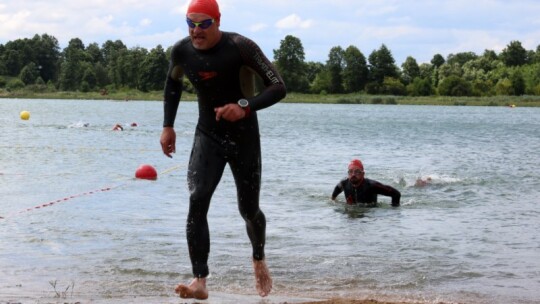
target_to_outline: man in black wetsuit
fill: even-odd
[[[397,207],[400,205],[400,199],[401,195],[399,191],[390,186],[385,185],[377,181],[368,179],[364,177],[365,174],[363,165],[361,161],[357,159],[353,159],[348,166],[348,177],[340,181],[336,186],[330,199],[335,200],[338,195],[343,191],[348,205],[349,204],[359,204],[357,203],[365,204],[369,206],[375,206],[377,203],[377,196],[378,194],[392,197],[392,206]]]
[[[197,91],[199,114],[187,173],[190,201],[186,230],[188,246],[194,278],[189,285],[179,284],[175,291],[183,298],[207,299],[206,277],[209,273],[207,262],[210,249],[209,229],[207,219],[207,214],[212,196],[228,162],[236,184],[239,210],[246,224],[247,233],[253,248],[253,262],[257,292],[264,297],[270,293],[272,282],[264,257],[266,219],[259,207],[259,198],[261,182],[261,151],[257,112],[276,103],[286,96],[286,89],[281,77],[272,64],[253,41],[239,34],[221,31],[219,7],[215,0],[192,0],[188,8],[186,19],[189,29],[189,36],[176,43],[171,50],[171,61],[164,92],[164,122],[160,141],[163,153],[169,157],[175,152],[176,135],[173,127],[182,91],[182,78],[187,77]],[[255,94],[255,77],[259,77],[264,86],[259,94]]]

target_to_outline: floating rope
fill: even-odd
[[[78,194],[67,196],[63,198],[58,199],[44,203],[13,213],[9,214],[6,216],[0,216],[0,220],[8,218],[16,214],[19,214],[48,207],[69,201],[73,199],[81,197],[90,195],[101,192],[106,192],[119,187],[125,185],[125,184],[114,185],[116,186],[110,186],[90,191],[85,192]],[[170,168],[162,172],[161,175],[167,174],[181,167],[181,164]]]

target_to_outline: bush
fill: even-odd
[[[504,78],[499,80],[495,87],[496,93],[498,95],[505,95],[509,96],[510,95],[514,95],[514,89],[512,85],[512,83],[508,78]]]
[[[401,83],[399,79],[394,78],[390,77],[385,77],[381,89],[381,93],[390,95],[394,95],[401,96],[406,95],[406,90],[405,86]]]
[[[371,82],[367,84],[365,88],[367,94],[376,94],[380,93],[380,85],[376,82]]]
[[[6,88],[9,91],[13,91],[21,89],[25,87],[25,85],[23,81],[18,78],[14,78],[7,83]]]
[[[371,99],[371,103],[374,104],[381,104],[383,103],[383,99],[379,97],[375,97]]]
[[[386,104],[397,105],[397,102],[395,98],[391,97],[387,98],[385,102]]]
[[[445,96],[468,96],[472,95],[472,88],[471,84],[460,77],[459,76],[451,75],[442,80],[438,88],[439,94]]]
[[[422,78],[416,77],[406,88],[408,95],[413,96],[431,96],[433,93],[433,88],[429,79]]]

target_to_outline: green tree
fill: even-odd
[[[540,95],[540,91],[537,90],[540,88],[540,62],[532,64],[521,67],[521,71],[525,82],[525,94],[536,95]]]
[[[87,57],[89,58],[89,62],[93,64],[98,64],[98,63],[102,64],[106,61],[103,57],[103,53],[98,44],[96,43],[90,43],[86,48]]]
[[[540,63],[540,45],[538,45],[535,52],[534,57],[532,59],[532,63]]]
[[[495,90],[494,85],[492,81],[488,79],[488,80],[475,79],[472,83],[472,95],[475,96],[492,96],[495,94]]]
[[[510,66],[521,66],[528,63],[528,55],[527,50],[523,47],[519,41],[511,41],[507,46],[501,53],[500,55],[505,65]]]
[[[81,39],[77,38],[72,38],[69,42],[67,47],[63,51],[63,63],[62,61],[59,81],[59,85],[62,90],[71,91],[79,90],[82,78],[87,66],[88,58],[85,52],[85,46]]]
[[[330,86],[328,89],[328,93],[335,94],[344,92],[343,83],[343,71],[345,62],[344,61],[344,50],[340,46],[336,46],[330,50],[326,64],[326,70],[328,71],[330,78]]]
[[[9,91],[15,91],[24,88],[25,86],[24,82],[17,78],[15,78],[8,81],[8,83],[6,85],[6,89]]]
[[[498,95],[503,95],[505,96],[514,95],[514,92],[511,80],[507,78],[504,78],[499,80],[495,87],[496,93]]]
[[[20,80],[24,82],[26,86],[27,85],[33,84],[35,83],[37,78],[40,77],[38,69],[35,63],[31,62],[32,63],[27,64],[21,71],[19,76]]]
[[[279,49],[273,50],[274,54],[275,65],[283,79],[289,91],[298,92],[307,92],[309,89],[309,83],[306,74],[307,69],[305,61],[305,55],[303,46],[300,39],[291,35],[287,35],[280,43]]]
[[[311,61],[306,63],[306,76],[309,83],[312,84],[316,77],[320,72],[324,70],[324,64],[317,62],[316,62]]]
[[[431,84],[431,81],[427,78],[423,78],[417,77],[406,87],[407,93],[408,95],[413,96],[430,96],[432,95],[434,90]]]
[[[401,78],[404,84],[406,85],[410,83],[416,78],[420,76],[420,68],[416,60],[416,59],[411,56],[408,56],[401,66],[402,68],[402,76]]]
[[[60,49],[58,40],[54,37],[46,34],[40,36],[36,35],[33,38],[31,43],[34,50],[34,61],[36,64],[40,75],[42,79],[46,82],[50,80],[56,81],[58,77],[60,70],[59,72]]]
[[[427,63],[423,63],[419,65],[419,77],[425,79],[431,79],[432,76],[434,71],[434,66],[431,64]]]
[[[450,76],[454,76],[461,77],[463,74],[463,70],[462,68],[458,63],[450,64],[447,62],[439,67],[437,70],[438,74],[438,81],[439,83],[446,78]]]
[[[96,86],[100,88],[105,88],[106,86],[111,84],[108,73],[108,69],[102,64],[98,63],[93,66],[95,75],[96,75]]]
[[[382,84],[385,78],[385,77],[389,77],[398,78],[398,69],[396,65],[395,66],[395,61],[389,49],[383,44],[378,50],[375,50],[370,54],[368,59],[369,63],[370,79],[380,84]]]
[[[107,67],[107,73],[108,79],[112,85],[117,87],[121,87],[123,82],[123,73],[119,64],[119,56],[125,56],[125,52],[127,51],[127,48],[122,41],[118,40],[114,41],[108,40],[102,46],[102,51],[104,63],[104,66]]]
[[[94,69],[91,64],[87,64],[84,70],[82,77],[82,82],[86,83],[88,87],[88,90],[94,89],[97,85],[97,77]]]
[[[460,77],[455,75],[451,75],[442,80],[439,85],[438,89],[439,95],[446,96],[470,96],[472,93],[472,87],[470,83]]]
[[[478,58],[478,57],[479,56],[472,52],[460,52],[462,53],[450,54],[445,62],[449,65],[456,65],[461,67],[466,63],[472,60],[474,60]]]
[[[405,86],[399,79],[390,77],[386,77],[383,82],[381,88],[381,93],[389,95],[395,95],[399,96],[406,95],[406,88]]]
[[[328,71],[325,66],[316,76],[311,85],[311,91],[312,93],[321,94],[326,94],[331,87],[331,77],[329,71]]]
[[[119,87],[125,87],[138,89],[140,87],[139,84],[140,75],[142,71],[142,65],[148,53],[146,49],[140,47],[136,47],[131,49],[123,49],[118,52],[115,64],[115,73],[116,85]]]
[[[365,56],[362,53],[357,47],[353,46],[349,46],[345,51],[343,55],[344,64],[343,73],[343,84],[345,92],[349,93],[362,91],[364,87],[368,80],[368,73],[369,73]]]
[[[156,48],[152,49],[148,55],[144,60],[141,67],[140,86],[141,91],[163,90],[168,69],[168,62],[165,51],[161,45],[158,45]]]
[[[20,53],[15,49],[7,49],[2,60],[4,67],[5,65],[6,75],[11,76],[17,76],[24,65],[23,66],[23,61],[22,54]]]
[[[431,62],[431,63],[435,68],[439,68],[441,65],[445,63],[445,61],[444,57],[440,54],[435,54],[432,59]]]
[[[513,95],[520,96],[524,94],[525,92],[525,82],[521,72],[517,69],[511,76],[510,80],[512,85],[513,91]]]

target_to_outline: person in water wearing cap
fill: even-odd
[[[381,183],[377,181],[365,178],[365,174],[363,165],[361,161],[357,159],[353,159],[348,166],[348,177],[341,180],[336,186],[331,196],[331,200],[335,200],[340,193],[344,192],[347,204],[359,204],[376,205],[378,194],[388,196],[392,198],[391,204],[395,207],[399,207],[401,195],[399,191],[392,187]]]
[[[164,122],[160,141],[163,153],[170,158],[176,152],[174,123],[183,87],[182,80],[186,76],[197,91],[199,115],[188,167],[187,176],[190,195],[186,229],[188,247],[194,278],[188,285],[179,284],[175,291],[183,298],[207,299],[208,295],[206,281],[209,271],[207,263],[210,249],[210,241],[207,214],[212,196],[222,176],[225,166],[229,163],[236,185],[239,212],[244,220],[253,251],[252,256],[257,292],[263,297],[268,295],[272,287],[272,281],[265,259],[266,218],[259,206],[259,199],[261,183],[261,151],[257,112],[275,104],[286,96],[286,88],[280,75],[255,42],[239,34],[220,30],[220,13],[218,3],[214,0],[192,0],[187,8],[186,20],[190,35],[177,42],[171,50],[171,60],[164,91]],[[259,94],[255,94],[255,77],[259,77],[264,86]]]

